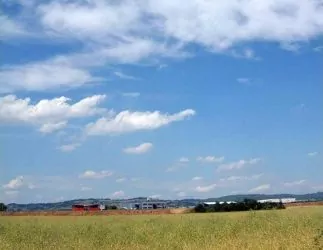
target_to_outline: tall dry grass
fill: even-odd
[[[0,217],[0,249],[114,249],[250,249],[323,249],[323,207],[291,208],[285,210],[229,213],[197,214],[150,215],[134,216],[107,216],[75,217],[71,216],[53,217],[49,216],[29,217]]]

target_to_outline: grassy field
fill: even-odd
[[[231,213],[159,215],[117,216],[55,216],[22,217],[0,216],[0,249],[128,249],[323,249],[323,207],[297,207],[284,210]]]

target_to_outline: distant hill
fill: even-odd
[[[323,201],[323,192],[316,192],[318,193],[302,194],[241,194],[224,196],[216,198],[200,199],[193,199],[171,200],[165,200],[169,206],[174,207],[187,207],[194,206],[201,202],[208,201],[241,201],[246,198],[258,200],[265,199],[296,198],[297,201]],[[109,205],[118,205],[123,207],[125,204],[141,202],[146,200],[146,197],[136,197],[138,198],[114,200],[110,199],[98,199],[94,198],[84,199],[78,199],[59,202],[51,203],[38,203],[20,204],[12,203],[8,204],[8,210],[13,211],[30,211],[49,210],[70,210],[73,204],[81,203],[84,204],[88,204],[99,203]]]

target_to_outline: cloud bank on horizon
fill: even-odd
[[[321,69],[323,38],[323,0],[205,1],[191,0],[187,1],[127,0],[116,1],[100,0],[48,0],[44,1],[26,0],[0,0],[3,10],[0,14],[0,48],[3,60],[0,65],[0,134],[4,149],[0,164],[0,201],[37,201],[62,199],[62,191],[65,199],[84,195],[120,197],[143,195],[154,197],[199,197],[218,196],[235,192],[309,192],[322,190],[322,157],[319,151],[322,146],[322,80]]]

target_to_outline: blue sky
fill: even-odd
[[[322,73],[323,39],[323,2],[311,0],[222,1],[186,1],[184,6],[180,1],[128,0],[117,2],[100,0],[86,1],[54,1],[14,0],[2,2],[3,10],[0,14],[0,52],[2,56],[0,71],[0,200],[7,202],[39,202],[91,197],[123,198],[141,196],[180,199],[190,197],[206,198],[238,193],[301,193],[323,191],[322,149],[323,145],[323,77]]]

